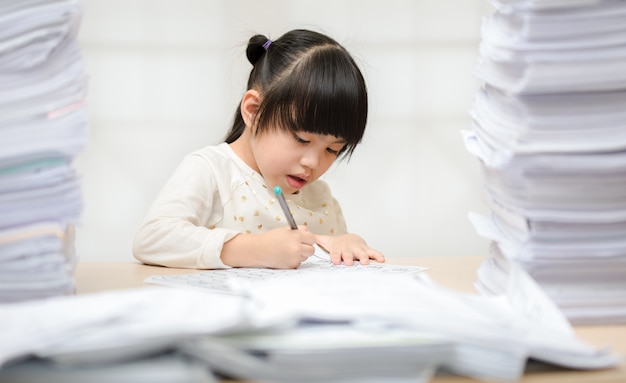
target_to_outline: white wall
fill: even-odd
[[[488,242],[478,236],[467,219],[469,210],[486,211],[482,199],[482,181],[477,161],[464,150],[459,130],[470,128],[469,110],[478,82],[473,76],[480,33],[480,18],[492,10],[486,0],[317,0],[313,1],[111,0],[86,0],[80,38],[90,78],[89,105],[91,120],[88,147],[75,163],[82,180],[85,204],[82,221],[77,230],[77,252],[83,261],[131,261],[131,244],[136,229],[158,191],[185,154],[204,145],[219,143],[228,128],[251,67],[244,58],[247,39],[258,32],[274,38],[293,28],[308,28],[329,34],[345,46],[359,62],[369,86],[371,109],[365,140],[350,161],[335,165],[326,176],[343,207],[350,230],[363,236],[373,246],[389,256],[410,256],[487,255]]]

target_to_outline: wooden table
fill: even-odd
[[[80,262],[75,273],[78,294],[82,294],[110,290],[137,288],[147,285],[142,282],[151,275],[166,275],[202,272],[207,270],[179,269],[145,265],[131,261],[129,262]],[[469,256],[457,257],[427,257],[393,258],[386,260],[390,264],[415,265],[429,268],[427,272],[434,281],[445,287],[465,292],[475,292],[473,285],[476,279],[476,270],[485,257]],[[563,383],[567,382],[588,383],[626,383],[626,363],[622,362],[617,368],[597,371],[577,371],[555,368],[527,371],[520,383]],[[626,325],[604,325],[602,326],[578,326],[574,328],[578,337],[595,346],[608,347],[618,354],[626,355]],[[465,383],[475,381],[466,377],[446,376],[433,379],[435,383]]]

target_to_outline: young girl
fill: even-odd
[[[368,246],[361,237],[348,233],[340,207],[326,183],[319,179],[338,158],[350,156],[364,134],[368,104],[366,86],[360,71],[348,52],[334,40],[324,35],[306,30],[292,30],[273,42],[260,34],[251,38],[246,51],[248,59],[253,66],[245,93],[236,112],[233,126],[223,144],[203,148],[186,156],[152,205],[136,236],[133,248],[134,256],[143,263],[173,267],[206,269],[236,267],[295,268],[314,253],[315,243],[328,251],[334,264],[352,265],[355,260],[365,265],[371,259],[384,263],[384,255]],[[274,186],[281,186],[299,229],[291,229],[274,193]]]

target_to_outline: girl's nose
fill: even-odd
[[[302,166],[303,166],[310,169],[316,169],[319,165],[319,161],[320,157],[318,153],[317,152],[313,150],[309,150],[304,153],[300,161]]]

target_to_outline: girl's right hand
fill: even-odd
[[[222,249],[221,257],[224,264],[234,267],[257,267],[281,269],[295,269],[304,261],[314,254],[315,235],[309,231],[304,225],[297,230],[286,227],[275,229],[259,234],[240,234],[225,243]]]
[[[260,235],[265,236],[262,243],[266,245],[259,249],[259,256],[264,258],[265,267],[281,269],[292,269],[296,268],[304,261],[314,254],[315,235],[309,231],[305,226],[301,226],[298,230],[294,230],[287,227],[271,230]]]

